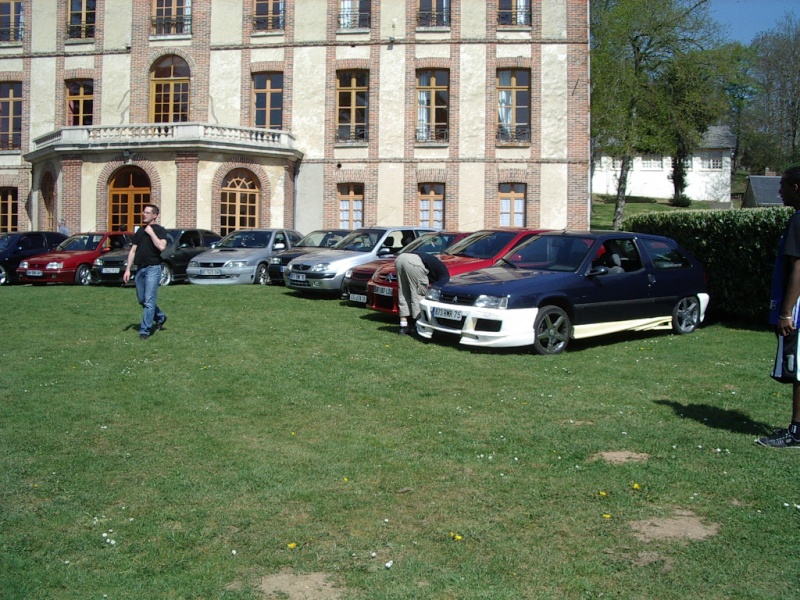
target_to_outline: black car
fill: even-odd
[[[273,285],[281,285],[285,284],[283,273],[291,260],[303,254],[322,249],[331,248],[343,238],[350,233],[351,230],[345,229],[323,229],[313,231],[302,238],[296,245],[289,249],[279,252],[270,258],[268,269],[270,281]]]
[[[160,285],[165,286],[175,281],[185,280],[187,266],[190,260],[199,254],[206,251],[221,239],[220,235],[208,230],[200,229],[167,229],[167,246],[161,254],[162,260],[162,268]],[[108,253],[95,260],[92,269],[92,282],[99,284],[123,284],[122,278],[127,264],[128,249]],[[135,273],[135,265],[130,270]]]
[[[16,272],[20,262],[28,258],[54,250],[60,243],[67,239],[66,235],[53,231],[31,231],[27,232],[10,232],[0,234],[0,285],[6,285],[16,280]]]

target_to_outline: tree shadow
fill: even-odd
[[[741,434],[770,434],[774,429],[772,425],[762,422],[752,420],[748,415],[739,410],[729,410],[706,404],[692,404],[684,405],[677,402],[665,400],[654,400],[656,404],[669,407],[678,417],[692,419],[705,426]]]

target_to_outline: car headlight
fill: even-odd
[[[190,261],[188,264],[189,267],[193,267],[195,268],[199,267],[199,263],[196,261]]]
[[[246,261],[228,261],[225,265],[225,267],[232,268],[242,268],[247,266],[248,262]]]
[[[63,262],[59,262],[53,261],[54,262],[50,262],[46,265],[46,269],[51,270],[59,270],[63,268]]]
[[[93,263],[94,266],[101,266],[104,264],[102,258],[96,258]]]
[[[441,297],[441,289],[432,287],[427,290],[425,297],[428,300],[435,301],[439,301]]]
[[[480,295],[472,305],[479,308],[502,309],[506,309],[508,304],[508,297],[499,297],[484,295]]]
[[[27,269],[28,267],[28,261],[22,261],[19,266],[20,269]]]
[[[345,278],[351,278],[353,273],[353,269],[348,269],[345,274]]]
[[[328,270],[330,266],[330,263],[318,263],[313,266],[310,270],[313,272],[324,272]]]
[[[279,257],[272,257],[269,259],[269,263],[271,264],[275,264],[280,265],[281,263],[281,258]]]

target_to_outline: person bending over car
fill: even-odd
[[[416,322],[420,314],[420,301],[425,295],[428,286],[435,283],[446,282],[449,278],[449,272],[443,263],[433,254],[408,252],[399,254],[395,262],[395,267],[398,280],[398,305],[400,321],[399,335],[405,335],[409,334],[409,318]]]

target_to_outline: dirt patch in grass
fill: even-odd
[[[672,517],[643,520],[630,523],[637,538],[643,541],[668,540],[703,540],[716,534],[720,528],[718,524],[704,525],[693,512],[686,510],[676,510]]]
[[[329,574],[319,572],[313,573],[298,574],[288,568],[280,571],[279,573],[262,577],[257,586],[257,591],[266,600],[338,600],[346,590],[335,587],[329,580]],[[231,584],[228,589],[237,590],[241,589],[241,583]]]
[[[650,455],[645,453],[638,453],[627,451],[610,451],[608,452],[600,452],[592,457],[593,460],[604,460],[609,463],[614,464],[624,464],[630,462],[644,462],[650,458]]]

